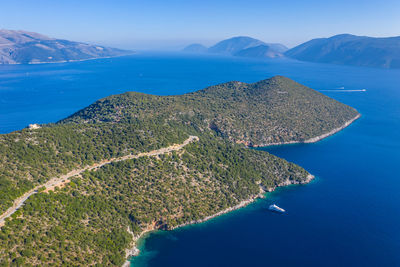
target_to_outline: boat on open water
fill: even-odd
[[[275,204],[273,204],[269,206],[269,210],[281,213],[287,212],[286,211]]]

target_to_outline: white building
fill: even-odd
[[[40,125],[38,124],[29,124],[28,128],[31,129],[39,129],[40,127]]]

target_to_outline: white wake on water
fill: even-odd
[[[328,89],[326,90],[318,90],[321,92],[365,92],[368,90],[364,89],[356,89],[352,90],[332,89]]]

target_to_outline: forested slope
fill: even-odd
[[[62,121],[62,123],[74,122],[78,123],[119,122],[128,122],[155,119],[163,123],[171,121],[189,123],[203,130],[210,128],[233,141],[256,145],[267,145],[273,143],[296,141],[300,142],[321,135],[341,126],[358,115],[356,110],[288,78],[279,75],[269,79],[250,84],[239,82],[230,82],[210,87],[193,93],[175,96],[157,96],[131,92],[102,99]]]
[[[104,160],[130,154],[136,154],[181,143],[191,135],[200,138],[177,151],[150,157],[146,156],[109,164],[73,177],[64,187],[48,192],[41,191],[31,196],[19,210],[7,219],[0,231],[0,265],[28,266],[121,265],[126,257],[126,250],[134,245],[131,230],[135,236],[149,229],[170,229],[178,225],[210,216],[257,196],[265,190],[282,185],[304,183],[310,181],[310,174],[302,168],[263,151],[257,151],[236,143],[244,142],[248,145],[288,141],[300,141],[325,133],[355,117],[358,113],[351,108],[284,77],[276,77],[253,84],[232,82],[210,87],[196,92],[179,96],[156,96],[137,93],[129,93],[108,97],[97,102],[58,123],[45,125],[38,129],[27,129],[0,136],[0,209],[2,213],[23,193],[55,176]]]

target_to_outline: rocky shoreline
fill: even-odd
[[[241,201],[240,203],[234,206],[221,211],[214,214],[206,217],[202,219],[189,221],[189,222],[181,224],[172,228],[171,230],[189,225],[197,224],[202,223],[214,218],[230,212],[241,208],[246,206],[253,202],[257,199],[259,198],[263,198],[265,196],[261,193],[250,197],[249,199]]]
[[[170,229],[172,230],[189,225],[197,224],[202,223],[214,218],[230,212],[244,207],[252,203],[256,200],[260,198],[265,198],[264,192],[270,192],[274,191],[277,187],[281,187],[290,185],[301,184],[306,184],[312,181],[316,177],[310,174],[309,174],[304,181],[299,182],[295,181],[286,180],[278,184],[277,186],[264,189],[263,187],[260,187],[260,193],[256,195],[251,196],[249,199],[241,201],[240,203],[234,206],[221,211],[214,214],[198,220],[193,220],[176,226]],[[129,259],[139,255],[140,251],[137,247],[137,241],[147,233],[153,231],[158,230],[152,227],[143,231],[140,235],[136,236],[135,237],[128,227],[128,232],[132,233],[133,239],[132,243],[134,244],[132,248],[126,250],[127,254],[127,259],[121,267],[129,267],[130,263]]]
[[[130,266],[130,262],[129,260],[131,257],[138,256],[140,252],[140,251],[136,246],[139,239],[149,232],[157,229],[147,229],[139,234],[138,236],[135,236],[128,226],[128,232],[132,235],[133,239],[132,240],[132,246],[130,249],[126,249],[126,257],[127,259],[122,266],[123,267],[128,267]]]
[[[199,220],[194,220],[174,227],[170,230],[173,230],[177,228],[189,225],[201,223],[209,220],[216,217],[227,213],[238,209],[244,207],[253,202],[257,199],[262,197],[264,196],[260,193],[259,195],[253,196],[246,200],[242,201],[238,204],[233,207],[231,207],[222,211],[216,213]],[[130,263],[129,259],[132,257],[138,256],[140,252],[140,251],[137,247],[137,241],[147,233],[151,231],[155,231],[158,229],[154,229],[150,230],[147,230],[143,231],[140,235],[136,236],[133,235],[133,239],[132,243],[134,244],[132,248],[126,250],[127,259],[123,265],[121,266],[124,267],[129,267]]]
[[[309,143],[313,143],[317,142],[334,134],[342,130],[347,127],[355,121],[361,117],[361,114],[357,114],[355,117],[348,121],[343,124],[343,125],[328,132],[319,136],[311,138],[306,140],[300,141],[294,141],[284,142],[270,143],[258,145],[254,145],[251,147],[262,147],[279,145],[294,144]]]

